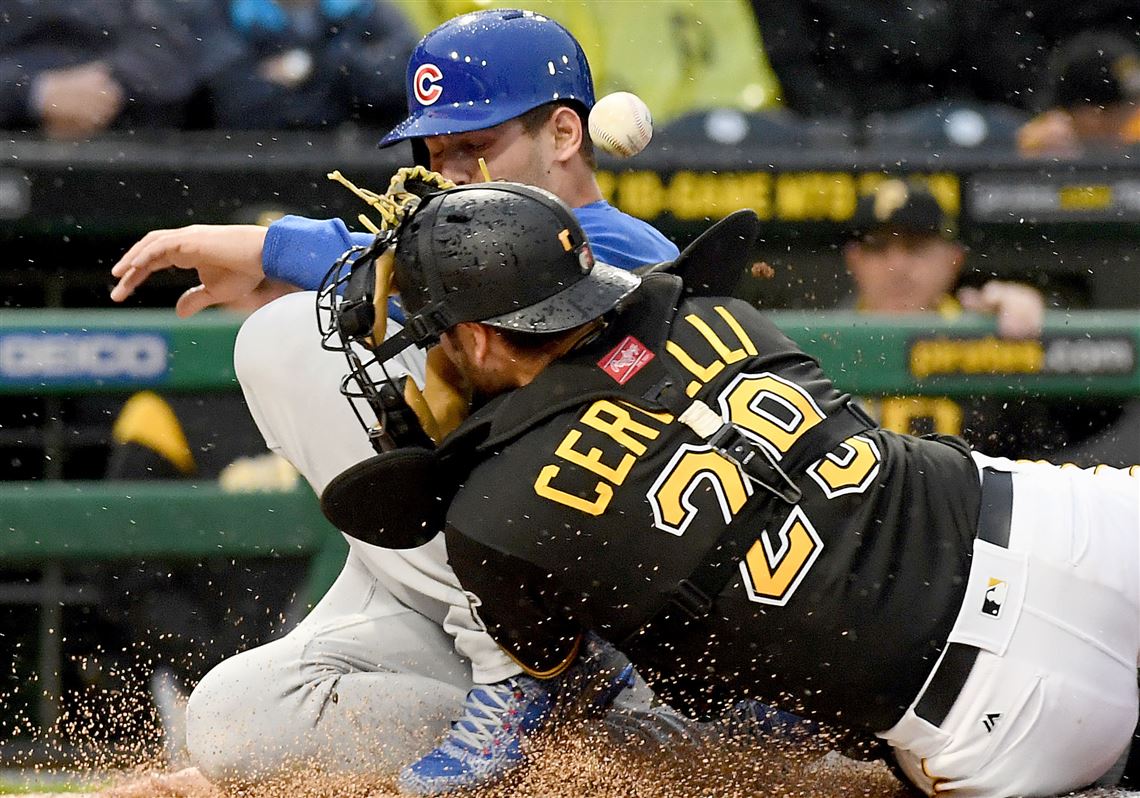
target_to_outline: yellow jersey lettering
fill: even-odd
[[[551,485],[552,480],[557,476],[560,470],[557,465],[547,465],[541,471],[534,485],[535,492],[539,496],[559,503],[571,508],[593,516],[601,515],[605,510],[613,496],[613,488],[603,482],[597,483],[596,488],[597,495],[594,501],[590,501],[558,489]]]
[[[859,494],[867,490],[878,475],[881,458],[878,448],[871,439],[858,435],[849,438],[838,446],[836,450],[828,454],[808,468],[807,473],[823,490],[828,499],[832,499],[842,495]]]
[[[615,485],[621,485],[632,467],[636,459],[633,455],[625,453],[617,467],[612,467],[601,462],[602,450],[592,446],[585,454],[572,448],[581,438],[581,433],[577,430],[571,430],[555,450],[555,455],[584,468],[594,473]]]
[[[723,370],[725,364],[717,360],[707,366],[702,366],[684,350],[673,341],[667,341],[665,346],[667,352],[673,356],[681,366],[694,375],[700,383],[707,383]]]
[[[732,331],[740,345],[736,347],[731,346],[713,330],[705,320],[694,314],[686,315],[685,320],[707,341],[717,358],[705,366],[674,341],[667,341],[665,346],[667,352],[675,358],[679,364],[696,378],[687,385],[685,391],[688,396],[695,396],[703,385],[714,379],[727,366],[758,354],[757,349],[740,324],[723,306],[716,306],[714,310]]]
[[[730,365],[746,358],[750,355],[745,348],[731,349],[712,329],[706,322],[696,315],[691,314],[685,318],[706,340],[724,364]]]
[[[741,374],[723,391],[718,401],[723,415],[728,417],[750,437],[771,448],[778,457],[789,450],[793,443],[808,430],[820,423],[824,417],[823,412],[803,388],[770,372],[759,374]]]
[[[535,494],[590,515],[601,515],[605,510],[614,496],[614,488],[623,484],[637,460],[648,449],[645,442],[658,439],[663,427],[675,420],[669,413],[644,410],[633,405],[606,400],[598,400],[587,409],[580,420],[581,425],[593,429],[627,451],[621,452],[590,446],[586,452],[575,448],[582,440],[583,430],[576,428],[569,430],[555,450],[554,455],[569,464],[586,470],[602,479],[594,485],[595,498],[591,499],[582,497],[553,486],[553,480],[560,474],[560,465],[547,464],[541,470],[534,484]],[[602,460],[607,454],[610,462],[618,461],[615,466]],[[634,420],[633,413],[638,413],[642,420]],[[643,421],[657,422],[658,427]]]
[[[715,306],[714,310],[725,322],[732,330],[749,356],[755,356],[759,353],[754,344],[745,332],[743,328],[737,320],[722,306]]]
[[[800,507],[796,505],[773,541],[768,531],[762,532],[759,539],[751,546],[740,566],[748,598],[754,602],[777,606],[785,606],[823,548],[822,540]]]
[[[725,524],[730,523],[733,517],[744,505],[751,493],[751,488],[737,465],[706,445],[682,444],[651,487],[647,495],[654,517],[656,527],[673,535],[682,536],[696,515],[697,509],[692,500],[693,494],[704,481],[711,487]]]
[[[642,408],[621,400],[620,404],[624,407],[646,416],[659,422],[663,425],[671,424],[674,419],[673,415],[665,411],[653,411]]]
[[[632,436],[636,435],[648,441],[658,438],[659,431],[647,425],[635,421],[629,411],[615,403],[607,400],[599,400],[590,406],[581,419],[582,423],[604,434],[638,457],[646,451],[646,445]],[[665,424],[672,420],[671,416],[665,414]]]

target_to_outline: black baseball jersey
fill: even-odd
[[[803,497],[793,505],[752,484],[740,467],[671,414],[620,396],[579,398],[582,385],[537,382],[495,399],[472,422],[491,425],[491,442],[464,481],[448,512],[447,541],[451,563],[490,634],[532,674],[553,676],[573,658],[582,630],[591,629],[619,645],[667,698],[701,712],[732,697],[751,696],[876,732],[892,726],[918,692],[943,646],[961,604],[980,499],[980,482],[966,446],[953,439],[923,439],[871,429],[845,439],[792,476]],[[778,460],[825,418],[845,411],[849,397],[836,390],[815,362],[751,306],[728,298],[690,298],[675,309],[644,286],[602,337],[566,357],[607,373],[616,387],[656,357],[684,382],[686,393],[702,401]],[[706,617],[697,620],[676,612],[648,623],[729,527],[746,530],[751,544]],[[658,342],[645,332],[655,326],[663,331]]]

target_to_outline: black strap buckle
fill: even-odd
[[[797,504],[802,497],[802,492],[766,449],[749,439],[734,424],[725,424],[708,439],[708,443],[718,452],[739,465],[749,480],[790,504]]]
[[[417,314],[407,317],[405,325],[405,329],[410,333],[412,339],[418,346],[437,341],[440,335],[455,323],[449,310],[441,304],[437,305],[423,309]]]
[[[679,381],[670,374],[666,374],[663,378],[659,380],[643,394],[643,398],[657,406],[663,407],[675,416],[679,416],[691,405],[692,401],[684,392]]]
[[[696,621],[702,619],[708,615],[712,608],[714,602],[701,589],[688,579],[682,579],[678,584],[676,589],[671,596],[671,601],[678,607]]]

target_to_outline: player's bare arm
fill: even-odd
[[[189,289],[178,299],[175,310],[180,317],[188,317],[210,306],[242,300],[255,291],[265,278],[262,263],[262,254],[267,228],[259,225],[193,225],[181,228],[151,231],[132,246],[112,268],[111,274],[119,280],[111,293],[112,301],[123,302],[155,272],[171,268],[195,270],[201,283]]]

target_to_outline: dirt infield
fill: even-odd
[[[793,798],[900,798],[908,792],[883,765],[852,762],[814,748],[786,749],[771,745],[743,744],[726,741],[721,744],[664,751],[653,745],[615,747],[600,730],[580,727],[572,731],[565,729],[540,742],[532,753],[532,763],[502,783],[462,794],[471,798],[709,798],[755,798],[760,795]],[[304,769],[257,785],[214,786],[191,769],[173,773],[138,772],[120,777],[115,784],[97,793],[102,798],[330,798],[387,798],[398,795],[391,780],[335,777]]]
[[[554,731],[535,740],[529,754],[530,762],[503,781],[483,789],[460,793],[465,798],[814,798],[901,798],[920,794],[899,782],[883,762],[858,762],[836,754],[821,738],[806,738],[800,743],[750,737],[689,737],[679,744],[676,737],[667,747],[638,738],[615,739],[613,728],[591,719],[573,718],[557,723]],[[66,769],[71,784],[66,792],[23,793],[22,798],[73,798],[81,794],[101,798],[397,798],[392,774],[369,777],[334,775],[315,767],[297,767],[290,772],[255,784],[213,784],[192,768],[173,770],[144,762],[162,748],[160,727],[152,721],[129,727],[131,746],[109,745],[106,714],[82,712],[67,719],[59,729],[68,739],[90,741],[86,765]],[[1102,788],[1078,794],[1080,798],[1140,798],[1140,793]],[[86,793],[74,791],[77,784],[105,784],[104,788]],[[28,785],[53,783],[36,777],[30,767]],[[123,732],[117,721],[109,724],[117,732]],[[57,781],[62,774],[52,767]]]

